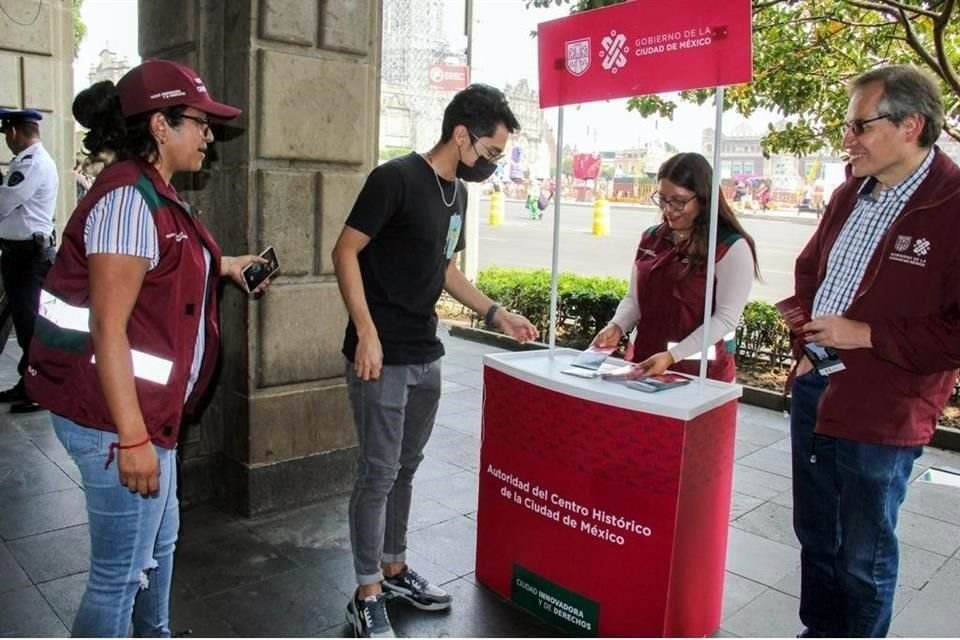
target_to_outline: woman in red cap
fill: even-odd
[[[117,161],[104,169],[68,221],[58,256],[41,293],[40,312],[32,346],[27,387],[32,398],[51,411],[54,430],[81,472],[89,519],[91,563],[87,586],[71,631],[74,636],[122,637],[129,634],[131,622],[135,636],[170,636],[168,613],[174,549],[179,526],[176,480],[175,451],[182,416],[193,409],[211,382],[219,349],[217,294],[219,280],[227,276],[243,287],[242,268],[263,260],[256,256],[225,257],[211,235],[169,182],[176,173],[199,171],[213,139],[209,118],[232,119],[241,111],[213,100],[201,79],[188,66],[152,59],[131,70],[116,84],[101,81],[80,93],[72,104],[75,118],[89,130],[83,142],[91,156],[113,153]]]

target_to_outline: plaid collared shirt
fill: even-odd
[[[814,299],[813,317],[831,314],[843,315],[851,303],[861,283],[867,266],[876,249],[896,218],[900,215],[909,200],[929,173],[935,153],[932,149],[918,168],[907,179],[874,197],[873,193],[877,180],[872,177],[865,181],[859,192],[856,207],[846,222],[829,254],[825,276]]]

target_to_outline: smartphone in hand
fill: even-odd
[[[279,269],[280,265],[275,251],[272,245],[258,255],[268,261],[265,263],[253,263],[244,268],[241,272],[248,292],[252,292],[268,278],[272,277]]]

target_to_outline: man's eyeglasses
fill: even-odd
[[[205,137],[209,134],[211,124],[209,119],[183,114],[182,113],[180,117],[194,121],[200,125],[201,134]]]
[[[481,149],[484,153],[482,154],[491,163],[495,164],[505,156],[505,152],[500,152],[495,154],[484,144],[480,142],[479,137],[472,132],[468,131],[473,141],[472,145],[479,145]]]
[[[676,211],[682,211],[688,203],[697,198],[696,194],[688,198],[668,198],[659,193],[654,192],[650,196],[655,205],[662,210],[670,209]]]
[[[886,114],[882,114],[872,118],[864,119],[858,119],[844,122],[842,126],[844,134],[851,132],[856,136],[863,135],[867,129],[867,125],[876,121],[890,118],[893,115],[888,113]]]

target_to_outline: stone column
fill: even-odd
[[[0,14],[0,107],[12,109],[34,108],[42,112],[41,140],[59,168],[60,178],[56,224],[61,230],[75,203],[74,156],[74,123],[71,110],[73,95],[73,41],[72,0],[4,0]],[[12,155],[4,144],[0,144],[0,169],[4,170]]]
[[[198,207],[227,254],[253,253],[273,244],[283,270],[263,299],[251,300],[231,285],[224,288],[221,313],[223,356],[218,385],[200,423],[186,427],[182,441],[182,492],[185,504],[218,498],[250,515],[345,491],[351,485],[355,439],[346,391],[340,349],[346,316],[333,271],[331,249],[365,177],[376,161],[379,94],[380,2],[369,0],[140,0],[140,55],[178,60],[197,68],[214,96],[244,110],[234,126],[214,130],[219,139],[208,171],[180,187],[184,197]]]

